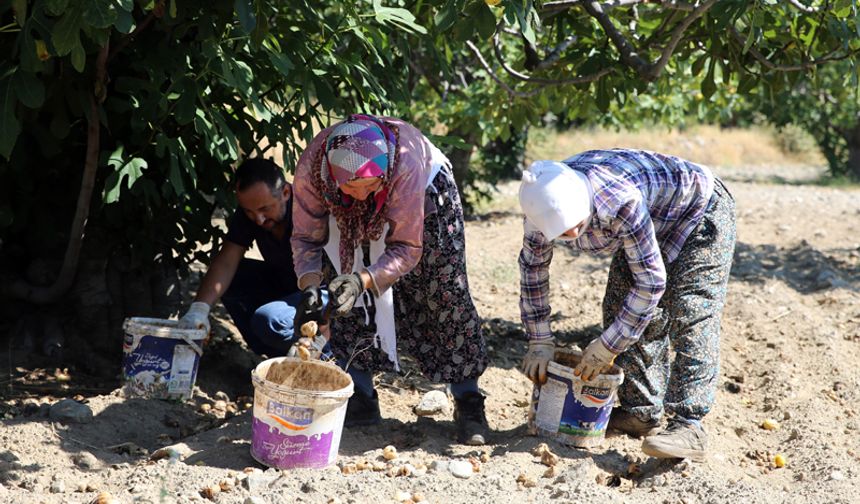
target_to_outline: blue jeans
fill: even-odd
[[[263,261],[245,258],[241,262],[227,292],[222,296],[222,301],[240,333],[252,351],[272,357],[286,355],[297,337],[294,333],[293,322],[297,307],[301,300],[301,291],[295,290],[295,286],[284,286],[281,277],[275,269]],[[327,293],[323,292],[324,303],[327,298]]]

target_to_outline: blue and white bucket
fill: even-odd
[[[529,430],[535,434],[548,437],[566,445],[584,448],[599,446],[603,441],[611,412],[617,400],[617,389],[623,383],[624,377],[623,371],[616,366],[589,382],[585,382],[572,373],[581,356],[581,352],[559,348],[548,365],[546,384],[534,386],[529,414]]]
[[[205,329],[191,329],[178,327],[178,321],[161,319],[132,317],[124,321],[123,368],[124,393],[128,397],[139,397],[161,399],[176,399],[183,400],[191,398],[202,353],[201,345],[207,335]]]

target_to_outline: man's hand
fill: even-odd
[[[208,338],[211,328],[209,318],[210,306],[206,303],[197,301],[191,304],[187,312],[179,319],[179,328],[201,329],[205,329]]]
[[[339,275],[329,284],[330,302],[332,304],[333,316],[338,317],[343,316],[349,313],[364,290],[364,283],[359,273],[354,273],[346,275]]]
[[[323,303],[321,291],[319,285],[310,285],[303,290],[301,300],[297,308],[293,323],[294,333],[298,337],[300,329],[304,324],[310,321],[320,322],[322,318],[323,308]]]
[[[542,340],[534,340],[530,341],[528,351],[523,360],[522,365],[522,370],[535,384],[542,384],[546,382],[546,372],[549,361],[553,359],[555,351],[555,342],[553,338]]]
[[[578,376],[584,381],[590,381],[613,365],[616,355],[608,349],[602,342],[600,336],[590,342],[588,346],[584,350],[581,361],[574,371],[574,375]]]

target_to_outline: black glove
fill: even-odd
[[[310,321],[320,322],[322,319],[323,309],[323,305],[321,293],[319,286],[310,286],[303,290],[301,300],[297,308],[293,323],[294,330],[297,335],[300,334],[300,329],[302,325]]]
[[[333,314],[336,317],[347,315],[352,309],[355,303],[364,290],[363,282],[359,273],[354,273],[346,275],[339,275],[333,281],[329,283],[330,303],[332,304]]]

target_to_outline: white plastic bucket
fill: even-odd
[[[615,365],[606,373],[599,375],[590,382],[585,382],[573,374],[573,370],[581,357],[581,352],[559,348],[547,367],[547,382],[541,386],[534,386],[529,414],[529,429],[532,433],[552,438],[566,445],[585,448],[599,446],[604,439],[612,408],[617,401],[617,390],[624,379],[623,371]]]
[[[289,356],[265,360],[252,371],[252,380],[255,390],[253,413],[251,454],[254,459],[265,465],[280,469],[305,468],[321,468],[334,464],[338,452],[348,400],[353,395],[353,383],[350,376],[333,363],[312,360],[304,361]],[[278,366],[289,378],[270,382],[268,373],[273,366]]]
[[[189,399],[192,395],[202,350],[201,345],[207,335],[205,329],[187,329],[178,327],[178,321],[161,319],[132,317],[124,321],[123,367],[124,392],[126,396],[162,399]]]

